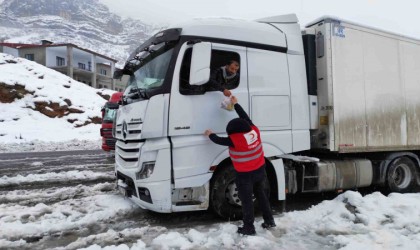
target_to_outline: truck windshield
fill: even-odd
[[[173,52],[173,47],[169,49],[165,49],[166,46],[164,45],[158,45],[145,51],[139,53],[135,60],[138,68],[134,72],[130,77],[126,91],[126,93],[129,92],[134,93],[133,89],[142,90],[141,98],[147,98],[147,90],[160,87],[163,84]]]
[[[114,118],[118,109],[114,109],[106,108],[105,109],[103,120],[103,123],[113,123]]]

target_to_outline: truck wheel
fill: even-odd
[[[242,218],[242,213],[241,202],[238,196],[238,193],[235,182],[236,175],[233,166],[229,165],[230,166],[223,167],[220,171],[216,172],[211,182],[210,205],[214,212],[223,218],[233,220],[237,220]]]
[[[416,176],[415,164],[410,158],[406,157],[401,157],[394,160],[390,165],[387,172],[387,181],[388,187],[391,192],[397,192],[401,193],[410,192],[413,188],[415,184]]]

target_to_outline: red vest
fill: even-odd
[[[251,126],[252,130],[247,133],[236,133],[229,135],[229,137],[233,143],[234,147],[229,147],[229,151],[230,157],[233,163],[235,170],[239,172],[247,172],[255,170],[261,167],[265,162],[261,139],[259,129],[255,126]]]

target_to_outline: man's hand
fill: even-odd
[[[210,136],[208,135],[215,133],[210,129],[208,129],[203,133],[207,136]]]
[[[232,95],[230,91],[231,90],[225,89],[223,92],[223,93],[226,97],[230,97]]]
[[[236,97],[235,96],[231,96],[230,99],[231,99],[231,103],[234,105],[238,103],[238,101]]]

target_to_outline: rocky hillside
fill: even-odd
[[[87,139],[94,140],[99,139],[99,131],[101,120],[101,108],[109,97],[115,91],[107,90],[98,90],[76,81],[58,72],[22,58],[16,58],[6,54],[0,53],[0,142],[14,142],[38,140],[45,141],[63,141],[75,139]]]
[[[108,7],[96,0],[10,0],[0,1],[0,39],[7,42],[26,43],[38,43],[43,39],[49,40],[58,43],[73,43],[83,47],[120,60],[120,64],[125,60],[129,53],[133,50],[142,42],[152,35],[158,28],[145,23],[140,20],[124,19],[110,11]]]

